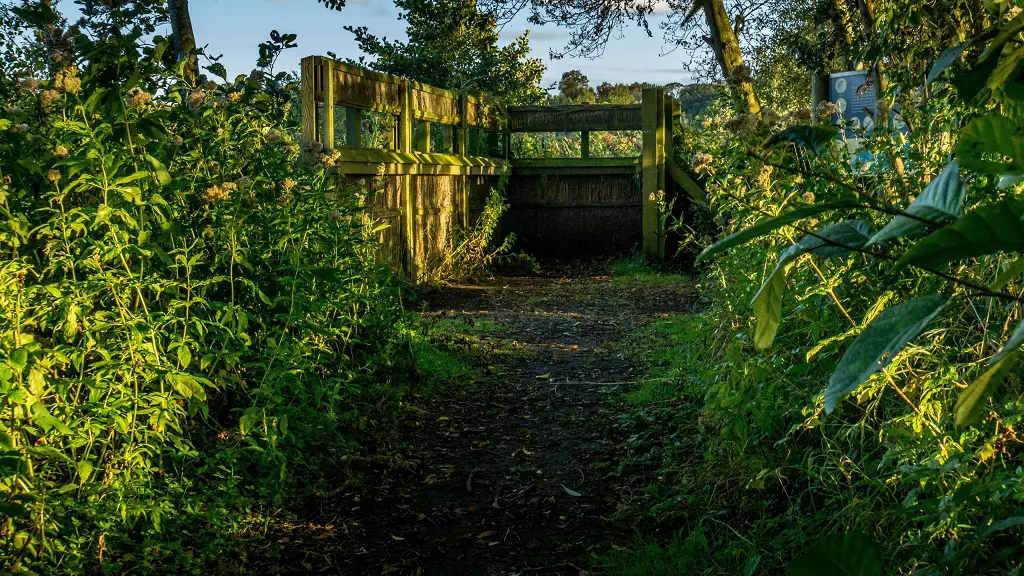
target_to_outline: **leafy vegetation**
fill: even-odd
[[[362,217],[359,191],[335,188],[316,159],[301,157],[290,115],[291,76],[264,69],[247,76],[189,84],[178,68],[165,67],[170,42],[158,36],[143,44],[149,13],[143,5],[102,9],[69,29],[45,3],[15,9],[8,33],[30,23],[40,39],[15,74],[3,76],[4,111],[0,120],[0,245],[0,512],[0,569],[7,571],[147,571],[185,573],[220,563],[232,540],[253,531],[295,477],[357,449],[360,439],[393,409],[403,355],[402,288],[373,259],[372,230]],[[273,51],[287,47],[284,39],[267,43]],[[215,62],[207,68],[212,78],[224,72]]]

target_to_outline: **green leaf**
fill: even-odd
[[[940,225],[950,220],[954,220],[963,214],[963,204],[966,194],[966,188],[959,174],[959,164],[954,160],[948,164],[925,188],[911,205],[906,208],[905,213],[915,217],[897,216],[872,237],[868,245],[874,245],[919,232],[928,226],[921,219]]]
[[[804,147],[819,157],[836,143],[837,130],[831,126],[819,125],[800,125],[790,127],[776,134],[764,143],[764,147],[771,147],[783,142],[790,142]]]
[[[987,369],[961,392],[955,409],[956,421],[958,425],[966,425],[977,421],[984,403],[995,391],[1001,383],[1006,374],[1015,367],[1019,359],[1020,347],[1024,340],[1024,320],[1017,327],[1009,339],[997,353],[990,358]]]
[[[973,39],[954,47],[946,49],[940,56],[933,65],[926,79],[926,85],[932,82],[954,62],[961,56],[966,49],[972,45]]]
[[[1024,253],[1024,200],[1006,198],[996,203],[985,206],[969,212],[952,224],[931,234],[913,245],[897,264],[897,268],[913,265],[932,267],[954,261],[1001,252],[1011,252]]]
[[[161,186],[165,186],[169,185],[171,181],[171,177],[165,165],[157,159],[149,154],[145,154],[145,158],[150,164],[158,182]]]
[[[1001,271],[994,281],[989,285],[989,289],[995,291],[1001,290],[1010,282],[1024,274],[1024,255],[1015,259],[1005,270]]]
[[[27,464],[23,456],[18,451],[6,451],[0,454],[0,477],[7,477],[24,474],[28,469]]]
[[[843,208],[854,208],[860,205],[855,201],[837,201],[802,207],[761,221],[754,225],[720,240],[703,251],[697,258],[697,263],[714,255],[769,233],[784,226],[789,225],[802,219],[828,211]]]
[[[77,462],[76,467],[78,475],[80,482],[84,484],[88,480],[92,473],[94,466],[90,461],[86,460],[81,461]]]
[[[883,311],[860,333],[844,354],[831,378],[825,391],[825,408],[827,413],[831,413],[845,396],[854,391],[873,375],[890,364],[908,342],[920,334],[929,322],[940,313],[947,301],[946,296],[932,295],[914,299]]]
[[[27,349],[23,348],[20,348],[12,352],[8,361],[11,367],[18,371],[22,370],[27,366],[28,354]]]
[[[845,221],[822,228],[803,237],[795,244],[783,251],[776,266],[768,275],[752,301],[757,321],[754,337],[755,347],[762,350],[770,348],[781,322],[781,311],[782,297],[785,287],[785,276],[791,262],[804,253],[810,252],[815,255],[826,258],[844,255],[862,247],[868,242],[870,229],[868,223],[861,221]]]
[[[997,175],[1024,172],[1024,137],[1017,126],[1010,118],[996,114],[989,114],[971,120],[961,129],[956,149],[956,156],[963,167],[980,172]]]
[[[29,510],[24,505],[16,503],[4,501],[0,501],[0,516],[17,517],[28,516]]]
[[[177,348],[177,356],[180,366],[180,370],[186,370],[190,364],[192,357],[189,348],[183,344]]]
[[[582,494],[563,485],[562,486],[562,487],[566,494],[567,494],[574,497],[580,497],[583,495]]]
[[[882,550],[872,539],[862,532],[855,531],[847,533],[829,536],[818,542],[790,564],[789,569],[790,576],[881,576],[883,572]]]

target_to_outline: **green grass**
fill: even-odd
[[[698,347],[702,345],[701,329],[705,320],[701,315],[693,314],[671,315],[657,318],[646,324],[635,337],[632,347],[641,356],[648,367],[645,381],[641,383],[639,388],[625,394],[624,398],[627,403],[634,405],[643,405],[670,400],[679,396],[681,383],[685,378],[699,370],[697,353]]]
[[[600,557],[598,563],[604,567],[604,573],[617,576],[677,576],[691,573],[703,565],[708,552],[708,540],[700,528],[685,537],[678,535],[663,547],[654,543],[641,541],[631,548],[614,550]]]
[[[446,385],[470,382],[476,379],[476,369],[457,354],[428,340],[414,340],[411,346],[418,372],[430,385]]]
[[[611,270],[614,278],[618,280],[628,280],[644,282],[666,283],[683,282],[687,278],[676,272],[658,270],[647,265],[642,255],[636,255],[617,259],[611,263]]]
[[[438,320],[430,326],[430,333],[435,334],[446,334],[450,335],[459,334],[492,334],[497,333],[503,330],[503,326],[492,318],[488,317],[481,317],[477,318],[467,317],[462,317],[458,318],[442,318]]]

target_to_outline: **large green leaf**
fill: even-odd
[[[988,174],[1000,175],[1009,173],[1018,174],[1024,172],[1024,135],[1019,126],[1006,116],[995,114],[990,114],[972,119],[961,129],[955,155],[963,167]]]
[[[926,79],[926,83],[929,84],[935,80],[944,71],[963,54],[964,51],[973,43],[973,39],[953,47],[946,49],[940,56],[933,65]]]
[[[825,258],[840,256],[865,246],[869,238],[870,230],[869,225],[862,221],[844,221],[823,228],[811,234],[805,235],[795,244],[783,251],[775,268],[769,274],[752,301],[757,321],[754,338],[755,348],[766,349],[770,348],[781,322],[782,295],[785,288],[785,276],[790,263],[801,255],[809,252],[817,256]]]
[[[1008,267],[1000,272],[995,279],[989,286],[989,290],[999,291],[1012,281],[1020,277],[1024,272],[1024,256],[1020,256],[1010,263]]]
[[[938,315],[947,301],[946,296],[932,295],[914,299],[883,311],[860,333],[844,354],[831,378],[825,391],[825,411],[831,413],[845,396],[854,391],[873,375],[890,364],[908,342],[920,334],[928,323]]]
[[[790,211],[774,217],[763,220],[752,226],[729,236],[717,242],[703,251],[697,258],[697,263],[724,251],[769,233],[784,226],[789,225],[802,219],[828,211],[843,208],[852,208],[860,206],[854,201],[837,201],[807,206]]]
[[[984,403],[995,391],[1001,383],[1006,374],[1017,364],[1020,352],[1020,347],[1024,342],[1024,320],[1017,327],[1009,339],[997,353],[989,360],[988,368],[961,393],[956,406],[955,414],[957,423],[962,425],[971,423],[977,420]]]
[[[792,562],[789,567],[789,576],[881,576],[883,572],[882,550],[873,540],[864,533],[855,531],[844,534],[835,534],[822,539],[806,551],[803,555]]]
[[[929,235],[912,246],[898,263],[897,268],[908,265],[935,266],[963,259],[1001,252],[1024,252],[1024,200],[1006,198],[994,204],[987,205],[969,212],[954,223]]]
[[[954,160],[948,164],[923,190],[904,212],[916,218],[905,216],[897,216],[872,237],[868,245],[876,245],[897,238],[917,233],[926,229],[927,225],[923,220],[939,225],[959,217],[963,214],[963,204],[966,194],[966,188],[959,174],[959,164]]]
[[[821,155],[836,143],[837,131],[834,127],[823,125],[800,125],[787,128],[773,136],[765,142],[764,147],[770,147],[785,142],[797,144],[807,149],[817,156]]]

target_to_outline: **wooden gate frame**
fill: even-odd
[[[402,205],[401,234],[405,250],[400,267],[412,279],[418,278],[412,177],[421,175],[474,176],[499,176],[506,168],[527,169],[561,168],[583,174],[604,168],[620,170],[634,165],[641,176],[643,250],[646,261],[660,265],[665,259],[665,216],[663,212],[668,179],[675,181],[695,202],[703,203],[703,191],[673,159],[673,138],[681,131],[679,101],[666,95],[664,88],[643,88],[641,104],[502,107],[486,96],[462,95],[408,79],[381,73],[320,56],[309,56],[301,61],[301,138],[304,145],[320,142],[325,149],[338,152],[335,172],[340,175],[391,175],[400,179]],[[509,158],[511,132],[581,132],[582,158],[528,159]],[[590,131],[642,130],[641,157],[592,158],[589,151]],[[361,121],[365,111],[392,113],[398,118],[389,149],[361,148]],[[346,108],[345,126],[346,146],[335,145],[335,106]],[[464,186],[458,222],[463,229],[471,227],[468,186]],[[431,124],[442,126],[442,151],[431,150]],[[481,146],[494,151],[501,139],[504,159],[481,154]],[[421,127],[414,142],[414,125],[419,121]]]

